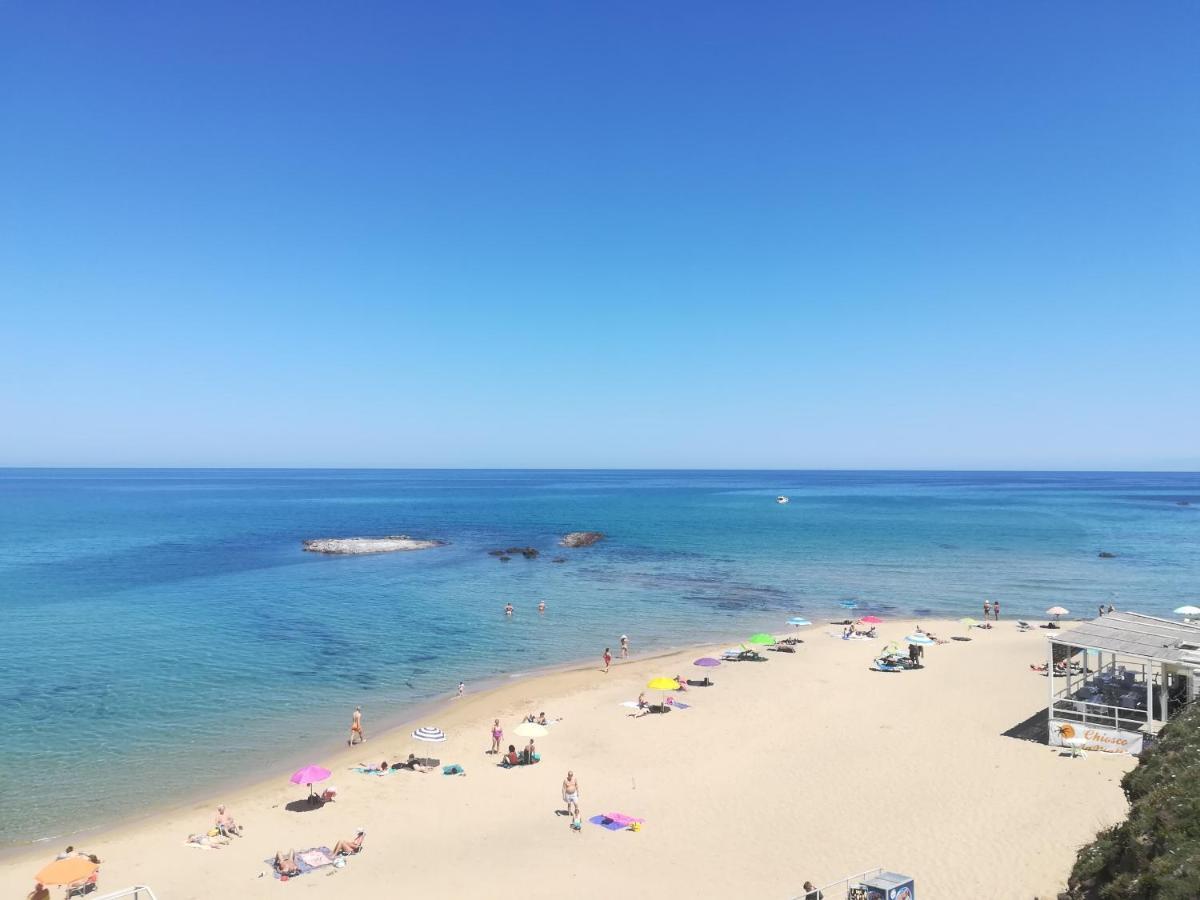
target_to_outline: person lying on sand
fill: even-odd
[[[646,709],[648,705],[644,691],[638,695],[637,704],[638,709]]]
[[[225,805],[219,805],[216,812],[215,825],[218,831],[224,836],[243,836],[244,828],[236,823],[231,814],[229,814]]]
[[[359,828],[356,832],[354,839],[347,841],[339,840],[335,845],[332,852],[334,856],[342,856],[355,855],[361,851],[365,837],[365,829]]]
[[[300,869],[295,860],[295,852],[293,848],[286,857],[282,853],[282,851],[278,851],[273,861],[273,867],[279,874],[289,876],[300,875]]]
[[[675,679],[679,686],[678,691],[687,691],[687,681],[680,675],[676,675]]]
[[[395,770],[400,769],[409,769],[416,772],[427,773],[432,771],[432,767],[424,765],[415,757],[415,754],[410,753],[407,759],[403,762],[392,764],[391,769]]]
[[[535,723],[541,725],[546,726],[550,724],[547,720],[546,713],[543,711],[541,711]]]
[[[218,849],[229,844],[231,842],[229,838],[221,835],[213,836],[206,834],[188,834],[187,843],[203,847],[214,849]]]

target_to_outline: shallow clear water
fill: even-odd
[[[290,760],[298,750],[342,740],[350,709],[361,702],[371,724],[453,689],[456,684],[596,655],[627,631],[636,652],[783,625],[792,612],[827,619],[847,597],[885,616],[975,614],[985,596],[1002,599],[1004,617],[1033,615],[1055,603],[1087,616],[1100,602],[1162,614],[1200,595],[1200,474],[647,472],[0,470],[0,846],[119,819]],[[359,557],[328,557],[301,552],[304,538],[396,534],[447,539],[450,546],[427,551]],[[603,530],[610,538],[591,549],[560,550],[558,536],[582,529]],[[538,547],[541,558],[500,563],[485,551],[515,545]],[[512,620],[501,615],[506,599],[519,608]]]

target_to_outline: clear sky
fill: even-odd
[[[0,14],[0,465],[1200,468],[1200,5],[1195,3],[597,2],[593,3],[5,2]]]

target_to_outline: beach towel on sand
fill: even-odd
[[[611,814],[603,814],[591,817],[588,821],[591,823],[611,831],[616,831],[625,830],[635,823],[639,825],[644,824],[645,820],[640,818],[631,817],[620,813],[613,813]]]
[[[322,846],[297,852],[295,856],[296,864],[300,870],[299,874],[303,875],[325,866],[332,865],[334,861],[331,848]],[[274,867],[274,859],[264,860],[270,868],[275,878],[280,879],[281,875]],[[297,874],[288,877],[298,877]]]

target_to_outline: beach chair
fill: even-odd
[[[98,889],[98,871],[91,874],[85,881],[68,886],[66,896],[67,900],[73,897],[82,897],[94,892]]]
[[[1033,626],[1032,626],[1026,621],[1018,621],[1018,630],[1023,632],[1033,630]]]

